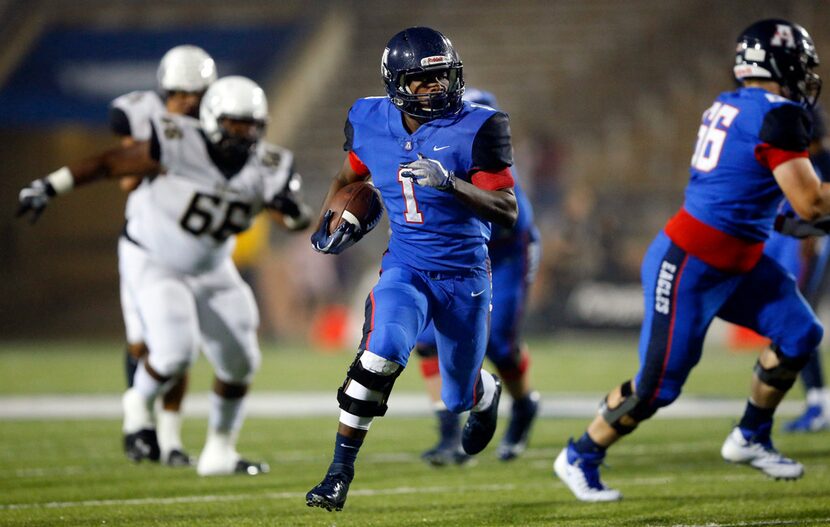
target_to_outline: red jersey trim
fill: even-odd
[[[808,157],[808,150],[798,152],[780,149],[772,146],[766,143],[763,143],[756,146],[754,152],[755,157],[761,165],[773,171],[778,166],[792,159]]]
[[[742,273],[750,271],[757,263],[763,254],[764,242],[750,242],[723,232],[700,221],[688,213],[685,208],[681,208],[676,215],[667,222],[664,231],[671,240],[679,247],[711,266],[726,272]]]
[[[370,172],[367,166],[362,162],[354,151],[348,151],[348,158],[350,165],[352,169],[357,175],[362,176],[368,175]]]
[[[491,191],[514,187],[514,180],[509,167],[506,167],[500,171],[496,172],[477,171],[473,173],[471,179],[471,183],[478,188]]]

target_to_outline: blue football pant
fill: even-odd
[[[379,280],[367,298],[363,340],[360,347],[405,367],[417,337],[432,320],[435,327],[435,335],[441,367],[442,399],[448,410],[458,413],[472,408],[476,402],[475,388],[486,350],[491,294],[490,274],[482,270],[460,275],[424,272],[404,266],[394,266],[383,270]]]
[[[799,357],[812,353],[822,338],[823,329],[817,318],[798,290],[795,279],[766,254],[751,271],[741,274],[729,273],[717,270],[675,245],[662,231],[649,247],[642,265],[641,272],[645,303],[645,312],[639,345],[640,368],[635,378],[636,391],[639,398],[657,407],[666,406],[678,397],[689,373],[700,359],[705,335],[714,317],[747,327],[768,338],[787,356]]]

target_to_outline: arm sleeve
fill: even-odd
[[[354,133],[354,129],[352,124],[349,118],[347,118],[345,123],[344,128],[345,141],[343,147],[344,151],[352,151],[353,147]]]
[[[111,105],[109,112],[109,122],[111,131],[115,134],[123,137],[126,136],[133,136],[129,119],[125,112],[120,108]]]
[[[161,148],[157,133],[154,124],[150,123],[151,128],[150,145],[150,154],[151,158],[160,163],[161,161]]]
[[[472,149],[472,162],[475,170],[491,172],[498,172],[513,164],[510,127],[508,116],[501,112],[497,112],[482,124],[475,137]]]
[[[803,107],[793,104],[784,104],[771,110],[765,115],[759,136],[762,142],[774,148],[794,152],[802,152],[808,148],[811,138],[811,117]]]

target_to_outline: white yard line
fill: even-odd
[[[72,395],[8,396],[0,397],[0,419],[32,420],[55,419],[109,419],[120,418],[122,414],[120,393],[99,395]],[[333,391],[324,393],[318,392],[266,392],[252,393],[247,400],[247,415],[254,417],[302,417],[339,415],[339,409]],[[687,397],[658,412],[657,418],[727,417],[738,418],[743,411],[745,399],[711,399]],[[583,396],[552,394],[543,394],[541,416],[558,418],[575,417],[582,418],[594,416],[602,394]],[[429,416],[433,412],[425,393],[394,393],[390,398],[388,416]],[[185,400],[184,411],[185,416],[206,417],[209,409],[208,393],[190,393]],[[784,401],[777,415],[797,415],[804,405],[799,401]],[[508,412],[510,403],[504,398],[499,411]]]
[[[166,505],[191,503],[224,502],[269,499],[302,499],[306,496],[304,492],[271,492],[271,493],[232,495],[199,495],[170,498],[113,499],[107,500],[89,500],[79,501],[0,505],[0,510],[57,509],[75,507],[124,506]],[[381,496],[394,495],[456,493],[483,492],[501,492],[514,489],[515,485],[508,484],[456,487],[400,487],[374,490],[370,489],[354,489],[349,492],[349,496]]]
[[[690,524],[673,524],[669,527],[753,527],[776,526],[799,525],[799,526],[820,525],[826,525],[830,524],[830,517],[811,520],[769,520],[745,521],[730,523],[720,523]],[[664,527],[664,526],[656,524],[649,524],[645,527]]]

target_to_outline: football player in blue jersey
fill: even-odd
[[[490,237],[490,222],[511,228],[518,215],[511,171],[512,153],[508,117],[495,109],[463,102],[464,84],[461,59],[451,43],[442,33],[426,27],[411,27],[393,36],[383,52],[381,70],[388,96],[359,99],[351,106],[345,128],[347,157],[331,185],[312,244],[318,252],[337,254],[357,241],[366,233],[346,221],[328,233],[331,214],[327,206],[337,191],[349,183],[371,179],[381,195],[391,226],[389,245],[382,258],[380,279],[368,295],[363,336],[357,355],[337,396],[341,411],[333,459],[323,480],[306,494],[307,505],[341,511],[354,475],[354,462],[374,417],[384,415],[394,382],[404,368],[418,336],[432,320],[434,324],[442,379],[442,401],[452,413],[471,412],[462,432],[462,447],[470,456],[484,449],[495,432],[501,385],[496,377],[481,368],[487,345],[491,285],[487,243]]]
[[[830,184],[820,182],[808,158],[810,119],[808,108],[815,104],[822,82],[814,70],[819,61],[812,39],[802,27],[784,20],[759,20],[738,37],[734,74],[742,87],[720,95],[703,115],[692,160],[684,205],[655,238],[644,257],[641,272],[646,306],[639,347],[640,366],[636,376],[608,393],[597,416],[578,440],[570,440],[554,462],[554,471],[580,501],[619,501],[621,493],[602,484],[599,472],[607,448],[678,397],[690,371],[700,359],[706,330],[715,317],[750,328],[771,340],[772,346],[762,352],[754,368],[749,397],[741,420],[724,441],[720,454],[726,461],[748,465],[775,479],[797,479],[803,475],[803,465],[777,452],[770,437],[774,411],[821,340],[824,330],[790,274],[762,251],[771,230],[783,194],[801,218],[813,222],[830,213]]]
[[[821,298],[826,280],[827,268],[830,261],[830,245],[825,237],[809,236],[803,240],[783,233],[773,232],[765,248],[765,253],[770,255],[796,277],[800,288],[807,301],[816,309]],[[800,374],[806,393],[806,410],[797,418],[785,424],[784,430],[790,432],[813,432],[827,429],[830,425],[830,395],[825,387],[820,354],[822,350],[818,349],[811,356]],[[826,127],[822,109],[818,104],[813,110],[813,131],[809,150],[811,161],[818,175],[824,181],[830,180],[830,153],[824,146]],[[784,202],[783,211],[789,220],[794,214],[788,203]]]
[[[486,355],[497,369],[502,382],[513,400],[510,422],[497,451],[498,458],[505,461],[513,459],[525,450],[531,428],[539,409],[540,394],[531,388],[528,377],[529,357],[526,346],[520,339],[521,327],[528,290],[534,279],[540,255],[539,232],[533,221],[533,208],[516,178],[513,184],[519,211],[517,223],[510,229],[494,225],[488,246],[492,269],[494,300]],[[462,450],[460,417],[446,408],[440,397],[441,383],[434,327],[430,325],[417,339],[416,351],[421,358],[421,371],[438,420],[439,440],[437,444],[423,453],[421,459],[434,466],[465,463],[472,458]],[[462,100],[498,109],[495,96],[490,92],[467,87]]]

